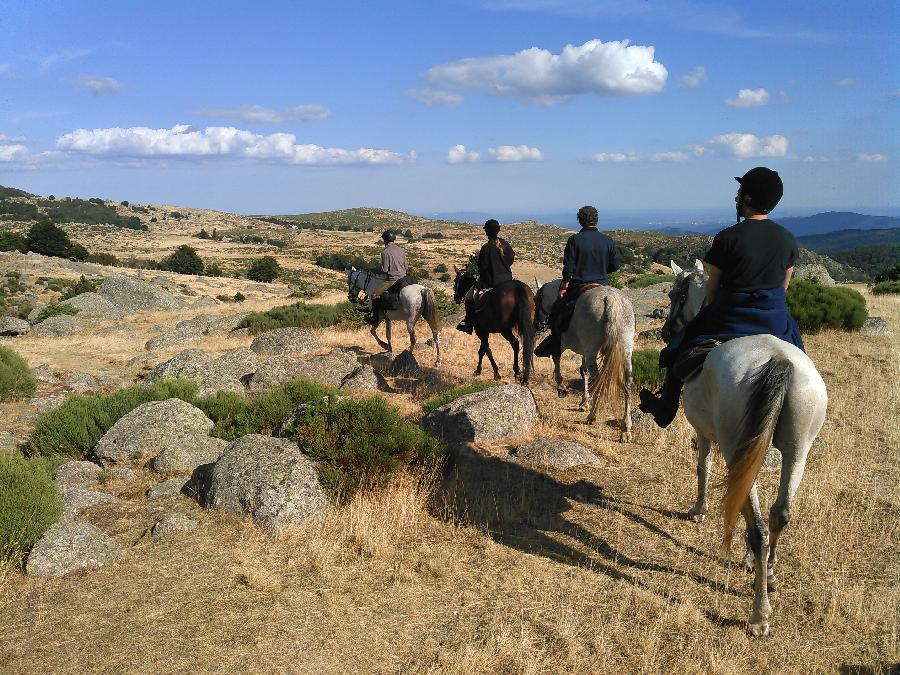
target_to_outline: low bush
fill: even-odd
[[[324,487],[338,500],[347,500],[360,488],[376,488],[384,485],[392,473],[407,465],[433,466],[442,459],[445,449],[442,443],[402,417],[398,411],[378,396],[360,400],[347,399],[337,402],[330,400],[311,404],[300,416],[296,424],[289,432],[290,437],[296,440],[304,452],[320,462],[319,476]]]
[[[319,254],[314,257],[314,263],[318,266],[337,271],[344,271],[353,267],[360,269],[380,269],[380,260],[369,259],[365,259],[357,255],[347,254],[327,253]]]
[[[24,237],[18,234],[4,231],[5,232],[0,232],[0,251],[5,252],[14,251],[22,253],[26,253],[28,250],[27,243]]]
[[[275,258],[271,256],[264,256],[264,257],[253,260],[248,267],[247,276],[248,279],[260,282],[271,282],[275,280],[281,272],[281,267]]]
[[[644,288],[654,284],[667,283],[674,283],[675,279],[675,275],[667,274],[641,274],[628,280],[625,284],[626,288],[639,289]]]
[[[445,235],[440,232],[427,232],[422,235],[422,239],[444,239]]]
[[[790,284],[787,294],[787,304],[790,312],[797,322],[802,333],[815,333],[826,328],[854,331],[861,327],[867,316],[865,300],[861,294],[849,288],[824,286],[812,280],[796,280]]]
[[[117,267],[121,264],[119,260],[115,255],[107,253],[93,253],[87,256],[87,261],[92,263],[109,266],[113,266]]]
[[[204,271],[204,264],[194,248],[188,245],[181,245],[171,254],[158,263],[157,268],[182,274],[197,275],[202,275]]]
[[[247,317],[239,324],[238,328],[249,328],[254,331],[258,332],[285,327],[297,327],[320,328],[335,326],[344,328],[357,327],[363,325],[366,309],[365,305],[342,302],[335,305],[321,305],[298,302],[293,304],[277,307],[267,311],[255,313]]]
[[[640,350],[635,350],[632,355],[632,364],[633,380],[636,388],[646,388],[652,390],[658,389],[662,384],[665,377],[665,370],[659,368],[659,351],[654,349],[642,349]]]
[[[246,296],[240,292],[236,292],[232,298],[234,302],[243,302],[246,300]]]
[[[72,306],[55,303],[46,306],[42,309],[34,323],[39,323],[54,316],[69,315],[75,316],[79,313],[78,309]]]
[[[60,298],[61,301],[72,298],[83,293],[94,292],[98,289],[103,279],[88,279],[82,274],[79,281],[67,289]]]
[[[426,400],[422,405],[423,412],[427,414],[465,395],[485,390],[495,385],[495,382],[483,381],[477,381],[458,386],[443,392]]]
[[[446,273],[448,272],[448,268],[444,263],[440,263],[434,267],[433,270],[436,273]]]
[[[22,399],[33,395],[36,387],[35,381],[27,364],[17,353],[6,347],[0,346],[0,401],[9,401]]]
[[[27,234],[27,247],[29,251],[48,256],[66,257],[72,244],[66,232],[48,220],[44,220],[32,225]]]
[[[872,288],[872,292],[877,295],[880,294],[891,294],[900,293],[900,281],[883,281],[875,284]]]
[[[53,463],[39,460],[29,460],[19,454],[0,454],[0,558],[20,564],[28,552],[48,528],[60,518],[62,511],[60,495],[51,477]]]
[[[874,281],[877,284],[886,281],[900,281],[900,265],[894,265],[885,269],[875,276]]]

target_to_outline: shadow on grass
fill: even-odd
[[[691,554],[725,564],[724,560],[683,542],[629,508],[634,505],[604,495],[601,487],[583,480],[570,484],[560,482],[545,474],[511,462],[488,456],[463,448],[453,453],[434,506],[437,515],[482,528],[497,542],[531,554],[540,555],[559,562],[592,570],[652,593],[673,606],[682,603],[682,598],[669,590],[662,595],[635,574],[647,572],[687,579],[712,591],[736,597],[746,597],[747,593],[738,592],[728,585],[699,574],[674,567],[658,561],[634,559],[582,525],[564,518],[563,514],[572,509],[572,502],[590,504],[622,515],[641,527],[648,536],[655,536]],[[745,627],[745,621],[723,617],[708,609],[698,608],[710,622],[723,627]],[[565,544],[565,537],[575,541],[575,545]]]

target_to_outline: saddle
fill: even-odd
[[[400,299],[399,295],[403,288],[416,283],[415,279],[407,275],[398,280],[386,291],[379,296],[381,309],[385,311],[393,311],[401,308]]]
[[[701,371],[706,358],[711,351],[723,343],[714,339],[708,339],[697,342],[678,354],[672,366],[672,373],[685,383],[697,376]]]
[[[567,330],[573,316],[575,306],[581,295],[588,291],[603,285],[599,283],[588,283],[578,287],[573,295],[568,297],[565,303],[561,305],[553,321],[553,329],[557,334],[561,334]]]

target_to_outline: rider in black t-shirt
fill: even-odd
[[[771,329],[758,319],[739,327],[740,334],[721,334],[736,330],[733,319],[736,307],[762,308],[767,317],[784,313],[787,325],[797,329],[786,309],[783,293],[790,281],[799,254],[796,240],[791,233],[767,217],[783,196],[783,183],[776,172],[764,167],[756,167],[737,179],[740,185],[735,200],[739,222],[719,232],[704,259],[709,277],[706,286],[706,301],[703,310],[661,354],[660,365],[668,368],[663,390],[656,396],[644,388],[640,393],[640,409],[653,415],[657,424],[663,428],[669,425],[677,412],[682,383],[671,367],[679,355],[701,336],[716,335],[719,342],[745,335],[770,333]],[[802,344],[798,334],[790,336],[772,332],[782,338]],[[726,330],[723,324],[731,324]]]

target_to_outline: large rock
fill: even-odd
[[[197,522],[181,513],[174,512],[166,515],[155,524],[151,530],[151,537],[153,541],[158,541],[164,537],[177,532],[183,532],[195,530],[197,526]]]
[[[189,445],[184,443],[171,446],[165,446],[151,462],[151,468],[156,471],[192,471],[200,465],[214,462],[219,459],[224,450],[228,446],[228,442],[222,439],[206,436],[196,436]]]
[[[243,380],[253,374],[258,369],[258,356],[247,348],[243,347],[231,351],[213,360],[203,351],[196,349],[182,351],[171,359],[153,368],[144,379],[145,382],[153,382],[160,379],[171,378],[187,379],[198,383],[198,393],[202,396],[221,391],[229,391],[244,394]]]
[[[4,316],[0,318],[0,336],[5,337],[22,335],[28,333],[32,327],[28,321],[14,317]]]
[[[158,380],[175,378],[192,379],[199,376],[203,366],[211,359],[207,353],[198,349],[189,349],[178,353],[170,359],[155,366],[145,377],[144,381],[150,383]]]
[[[204,336],[228,333],[238,325],[250,312],[238,313],[240,314],[222,316],[208,315],[203,315],[179,322],[174,329],[168,330],[161,335],[151,339],[145,344],[145,349],[150,350],[165,349],[184,344],[200,341]]]
[[[257,523],[274,528],[300,523],[324,511],[327,506],[327,499],[312,461],[301,453],[297,445],[287,440],[258,435],[247,435],[231,443],[211,470],[203,501],[209,508],[221,509],[236,515],[252,517]]]
[[[35,325],[32,330],[32,335],[39,337],[62,337],[70,335],[79,331],[87,325],[87,320],[76,315],[56,315],[48,318]]]
[[[121,310],[117,307],[106,297],[95,292],[88,292],[73,297],[58,304],[77,308],[79,316],[103,318],[114,318],[121,315]]]
[[[272,357],[262,362],[256,372],[249,380],[248,388],[251,393],[264,393],[288,381],[302,379],[311,379],[327,386],[339,387],[348,376],[355,372],[359,364],[354,353],[342,350],[336,350],[329,354],[301,359],[287,359],[280,357]]]
[[[176,499],[182,494],[188,481],[182,477],[180,478],[172,478],[161,482],[152,486],[147,490],[146,495],[147,499]]]
[[[528,464],[559,470],[564,470],[578,466],[600,466],[600,460],[591,450],[575,442],[554,439],[540,438],[519,446],[511,453],[516,460]]]
[[[321,350],[321,344],[309,329],[295,327],[285,327],[264,332],[257,336],[253,341],[250,348],[256,353],[264,356],[285,355],[302,355]]]
[[[84,393],[96,391],[101,387],[98,381],[94,376],[87,373],[74,372],[68,375],[64,380],[65,389],[79,393]]]
[[[112,495],[107,493],[90,490],[85,489],[81,487],[73,487],[62,491],[61,497],[63,508],[63,519],[72,519],[86,509],[98,505],[118,502],[120,500]]]
[[[47,364],[43,364],[31,369],[32,374],[37,381],[42,383],[55,384],[59,383],[59,378],[52,372]]]
[[[103,468],[96,463],[85,461],[73,460],[60,465],[54,472],[52,478],[60,490],[77,487],[83,487],[93,485],[99,482]]]
[[[868,336],[885,335],[891,335],[891,330],[886,321],[880,317],[868,317],[865,320],[859,332],[862,335]]]
[[[390,372],[391,376],[396,377],[415,377],[421,373],[421,368],[413,352],[409,350],[405,350],[392,361]]]
[[[360,366],[354,371],[345,377],[340,387],[344,391],[378,391],[382,386],[382,382],[370,364],[366,364]]]
[[[151,283],[123,276],[114,276],[105,279],[97,292],[103,296],[120,310],[127,313],[151,310],[169,310],[178,309],[184,306],[183,302],[167,291]]]
[[[797,279],[802,280],[806,279],[815,281],[824,286],[835,286],[836,283],[823,264],[799,264],[794,266],[793,279]]]
[[[534,396],[527,387],[509,384],[489,388],[483,391],[463,396],[435,410],[424,418],[422,424],[425,430],[451,444],[464,444],[469,442],[490,443],[509,437],[523,435],[539,420]]]
[[[122,548],[101,530],[89,524],[69,521],[65,521],[51,526],[39,540],[31,551],[26,564],[26,572],[29,576],[44,577],[58,577],[80,569],[101,567],[117,558],[122,552]]]
[[[197,443],[199,437],[206,437],[213,424],[202,411],[179,399],[173,398],[162,401],[149,402],[139,406],[121,418],[107,431],[94,448],[93,453],[98,459],[114,462],[123,462],[143,459],[154,455],[164,448],[182,445],[187,446]]]

